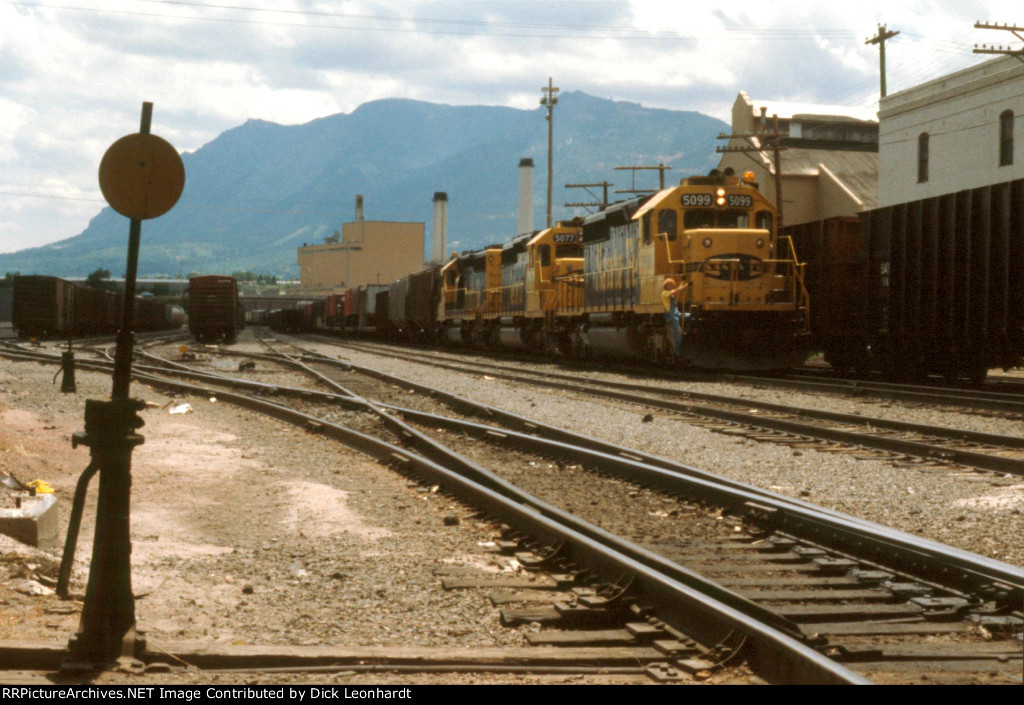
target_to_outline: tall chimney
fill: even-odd
[[[435,192],[433,199],[434,207],[433,230],[433,239],[431,261],[435,264],[443,264],[447,259],[447,230],[448,208],[448,197],[446,192]]]
[[[356,195],[355,202],[355,221],[359,222],[364,220],[364,202],[363,195],[359,194],[360,195]]]
[[[532,232],[534,228],[533,199],[533,160],[529,158],[522,158],[519,165],[519,183],[518,234]]]

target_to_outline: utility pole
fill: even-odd
[[[717,139],[744,139],[751,145],[746,147],[734,146],[726,146],[716,147],[716,153],[762,153],[771,148],[773,155],[773,161],[775,196],[777,211],[777,228],[781,229],[783,225],[782,176],[781,163],[781,151],[786,150],[781,144],[781,139],[789,134],[780,132],[777,113],[772,116],[772,131],[768,132],[766,108],[761,107],[760,132],[737,134],[719,134]],[[759,141],[755,146],[751,141],[754,137]],[[770,148],[767,142],[771,142]]]
[[[609,205],[608,194],[608,188],[614,184],[605,181],[598,183],[565,184],[565,188],[583,188],[592,198],[596,199],[597,197],[594,193],[590,191],[591,188],[602,187],[603,191],[603,195],[600,202],[570,202],[564,203],[565,207],[583,207],[589,209],[593,207],[601,208],[605,208]]]
[[[973,53],[982,54],[994,54],[1014,56],[1019,60],[1024,62],[1024,49],[1012,49],[1008,46],[995,46],[983,44],[979,46],[976,44],[973,49]],[[1024,36],[1020,33],[1024,32],[1024,28],[1007,24],[1000,25],[996,23],[988,23],[976,22],[974,27],[978,29],[996,29],[1010,32],[1023,42]]]
[[[880,53],[880,93],[881,97],[887,96],[886,76],[885,42],[899,34],[899,31],[887,31],[886,25],[878,25],[878,34],[874,37],[869,38],[865,40],[865,44],[878,44]]]
[[[551,227],[552,223],[552,194],[553,172],[553,108],[558,102],[557,94],[560,89],[552,85],[552,78],[549,77],[549,85],[540,89],[546,94],[539,103],[547,108],[547,113],[546,118],[549,126],[548,135],[548,169],[547,192],[547,217],[546,221],[547,227]]]
[[[632,184],[633,188],[625,190],[617,190],[616,193],[623,193],[642,194],[655,192],[653,189],[636,189],[635,184],[636,173],[639,171],[658,170],[659,174],[659,190],[665,189],[665,172],[673,167],[664,165],[664,163],[660,163],[656,166],[620,166],[614,167],[615,170],[632,171]]]

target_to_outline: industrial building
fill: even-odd
[[[719,165],[722,170],[729,168],[739,174],[752,171],[763,193],[777,203],[775,174],[777,166],[781,175],[782,200],[780,214],[784,225],[796,225],[841,216],[853,216],[862,210],[874,208],[877,202],[879,125],[869,112],[846,107],[792,104],[753,100],[742,90],[733,104],[731,134]],[[778,140],[778,166],[775,162],[776,123],[773,118],[777,118]]]
[[[342,224],[341,232],[325,239],[322,244],[304,245],[298,249],[297,260],[300,271],[300,286],[302,295],[323,296],[345,289],[370,284],[386,284],[406,275],[423,269],[425,227],[423,222],[372,221],[363,219],[363,198],[357,195],[355,220]]]

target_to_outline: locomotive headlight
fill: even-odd
[[[724,206],[726,203],[726,192],[724,188],[718,188],[716,191],[716,204],[719,206]]]
[[[756,247],[759,249],[763,248],[765,244],[764,240],[762,238],[758,238],[755,243]]]
[[[712,239],[709,237],[707,237],[703,239],[702,243],[705,248],[710,248],[712,245]]]

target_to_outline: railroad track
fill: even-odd
[[[1024,382],[1009,378],[994,378],[982,388],[964,385],[955,386],[885,382],[878,380],[837,378],[830,368],[810,366],[783,374],[744,375],[736,373],[690,370],[677,370],[625,364],[612,361],[575,360],[557,358],[557,365],[573,370],[592,372],[616,372],[635,375],[640,370],[646,377],[675,382],[730,382],[760,388],[777,388],[883,402],[893,401],[930,408],[943,408],[988,416],[996,415],[1024,419]],[[539,362],[550,362],[554,359],[529,353],[454,347],[442,354],[435,349],[323,336],[322,341],[330,340],[340,345],[354,345],[377,354],[412,354],[412,350],[425,356],[458,360],[484,353],[497,360],[535,359]]]
[[[443,356],[426,358],[394,351],[346,345],[391,357],[454,371],[484,374],[509,381],[624,402],[675,414],[711,430],[742,436],[760,442],[779,443],[799,448],[811,445],[818,451],[862,454],[868,452],[901,464],[965,467],[1024,477],[1024,437],[980,432],[850,414],[839,413],[685,390],[668,390],[651,384],[626,383],[587,378],[584,385],[578,376],[545,370],[539,371],[490,363],[455,361]]]
[[[329,393],[274,387],[273,392],[358,408],[390,410],[380,417],[402,439],[405,447],[379,446],[360,435],[354,437],[319,417],[288,412],[273,404],[269,412],[325,434],[336,434],[394,464],[425,473],[428,481],[487,504],[487,512],[517,526],[505,546],[524,562],[547,572],[551,584],[566,591],[549,590],[535,607],[506,607],[506,622],[522,621],[589,626],[584,632],[537,632],[536,643],[642,642],[651,645],[665,660],[651,663],[651,674],[667,678],[718,667],[739,651],[763,672],[785,673],[780,680],[857,682],[856,672],[908,679],[937,670],[952,680],[981,678],[980,673],[1020,673],[1019,648],[1011,641],[984,642],[977,635],[1019,631],[1020,570],[736,483],[719,482],[690,468],[669,468],[661,461],[578,437],[522,419],[503,418],[507,426],[527,428],[530,434],[490,427],[360,399],[374,390],[360,373],[361,394],[352,394],[355,367],[313,356],[309,362],[346,379],[346,389]],[[472,448],[451,454],[420,430],[392,425],[395,413],[416,420],[421,430],[442,428],[449,444],[466,443],[465,435],[480,436],[509,449],[500,467],[524,467],[554,459],[564,471],[596,470],[628,479],[635,492],[658,491],[660,497],[687,496],[670,523],[688,527],[685,536],[637,544],[619,540],[611,557],[596,545],[608,538],[605,530],[571,517],[538,494],[527,494],[462,457]],[[707,600],[726,606],[715,628],[695,629],[691,622],[695,599],[707,610]],[[593,512],[609,516],[630,503],[619,493]],[[406,383],[377,375],[379,398]],[[448,587],[479,584],[479,579],[448,575]],[[443,464],[457,467],[469,480],[457,479],[437,470]],[[596,582],[581,579],[581,566],[591,574],[619,577]],[[702,568],[719,578],[711,582],[680,564]],[[146,382],[180,387],[180,383],[154,378],[145,370]],[[271,393],[253,382],[230,380],[233,384]],[[447,399],[464,411],[474,408],[468,400]],[[507,504],[490,505],[492,493],[504,494]],[[300,365],[279,355],[262,360]],[[495,418],[496,410],[477,407],[477,412]],[[251,407],[259,401],[240,397],[236,401]],[[557,532],[548,522],[566,522]],[[496,599],[524,601],[523,595]],[[237,396],[218,391],[221,400]],[[679,516],[694,514],[692,523]],[[727,526],[721,518],[735,516]]]
[[[918,384],[888,382],[872,379],[849,379],[837,377],[831,370],[810,367],[777,376],[754,376],[723,374],[722,379],[757,385],[767,385],[798,390],[819,391],[832,394],[865,397],[944,407],[1020,415],[1024,415],[1024,380],[1007,377],[992,378],[982,387],[966,385],[950,385],[943,383],[928,384],[923,382]]]

